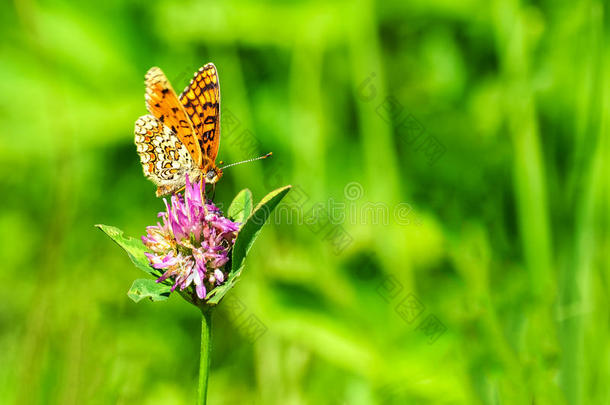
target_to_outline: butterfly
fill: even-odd
[[[213,63],[208,63],[199,69],[183,92],[177,96],[165,74],[157,67],[150,68],[145,76],[146,92],[145,97],[148,114],[137,118],[135,125],[135,142],[145,176],[157,185],[156,195],[161,196],[175,193],[184,188],[186,174],[193,181],[204,179],[205,183],[214,184],[220,179],[223,173],[215,162],[218,151],[220,138],[220,93],[217,69]]]

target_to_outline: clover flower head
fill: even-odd
[[[151,252],[146,254],[151,266],[164,272],[157,282],[161,282],[169,278],[173,281],[172,291],[179,287],[182,291],[194,283],[197,296],[203,300],[211,289],[225,282],[226,274],[223,269],[225,264],[229,261],[229,254],[234,244],[240,224],[232,221],[222,215],[221,211],[210,201],[205,201],[203,194],[204,183],[200,182],[191,183],[187,175],[184,196],[177,194],[172,196],[169,203],[165,199],[166,211],[159,213],[162,223],[147,227],[147,234],[141,239]]]

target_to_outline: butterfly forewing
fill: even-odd
[[[219,147],[220,135],[220,98],[219,81],[216,66],[212,63],[208,63],[197,71],[189,84],[181,94],[179,99],[192,123],[198,141],[201,146],[203,160],[202,168],[206,169],[214,166]]]
[[[191,174],[197,169],[189,153],[182,143],[175,134],[152,115],[146,115],[139,118],[135,124],[135,142],[145,176],[154,182],[158,187],[157,196],[178,192],[184,185],[185,174]]]
[[[186,148],[196,165],[200,165],[202,161],[202,156],[200,143],[195,136],[195,132],[191,120],[185,111],[183,106],[178,99],[169,81],[161,70],[156,67],[152,67],[147,73],[145,77],[146,81],[146,105],[149,112],[159,121],[171,130],[179,139]]]

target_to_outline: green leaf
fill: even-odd
[[[265,196],[254,209],[242,227],[237,237],[232,256],[232,272],[238,270],[243,266],[243,262],[247,254],[259,233],[262,227],[275,208],[292,187],[290,185],[275,190]]]
[[[126,251],[129,257],[136,267],[155,277],[159,277],[161,275],[160,271],[150,266],[148,259],[145,255],[148,250],[141,240],[124,236],[123,231],[116,227],[99,224],[95,226],[100,229],[122,248]]]
[[[242,223],[251,215],[252,211],[253,203],[252,201],[253,199],[251,191],[248,189],[242,189],[236,196],[230,205],[227,215],[233,221]]]
[[[237,281],[243,267],[246,256],[252,246],[262,227],[271,214],[273,210],[290,190],[291,186],[285,186],[274,191],[265,196],[249,216],[239,232],[233,250],[231,268],[226,281],[223,285],[217,287],[209,293],[208,304],[217,304],[223,297],[234,285]]]
[[[136,279],[133,283],[127,294],[133,301],[137,303],[145,298],[149,298],[153,301],[162,301],[167,300],[170,294],[171,287],[169,285],[158,283],[154,280],[150,279]]]

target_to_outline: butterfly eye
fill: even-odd
[[[207,172],[206,176],[208,180],[213,180],[216,175],[215,171],[211,170]]]

